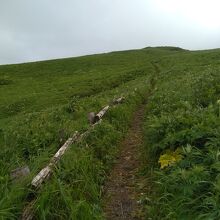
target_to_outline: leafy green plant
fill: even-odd
[[[146,150],[153,162],[154,176],[154,188],[155,194],[147,196],[150,202],[146,206],[148,215],[154,219],[220,219],[220,213],[218,210],[220,202],[219,197],[219,155],[220,138],[219,134],[220,130],[219,111],[219,76],[220,66],[214,64],[212,60],[210,65],[204,67],[204,63],[210,62],[209,54],[201,56],[197,53],[195,61],[193,55],[186,57],[182,56],[183,60],[181,62],[177,56],[167,64],[165,59],[157,63],[164,70],[173,64],[172,68],[166,75],[163,71],[159,74],[156,89],[150,98],[145,124],[145,138]],[[175,151],[182,146],[181,160],[176,160],[174,156]],[[191,65],[190,68],[185,68],[186,61]],[[163,169],[159,169],[157,161],[159,160]]]

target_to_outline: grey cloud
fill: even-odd
[[[117,50],[122,50],[136,48],[142,48],[147,46],[168,45],[178,46],[189,49],[203,49],[220,47],[220,30],[215,29],[211,30],[202,26],[197,25],[190,20],[182,17],[177,13],[171,13],[161,10],[158,5],[159,0],[58,0],[40,0],[36,1],[32,0],[0,0],[0,64],[9,63],[26,62],[30,61],[82,55]]]

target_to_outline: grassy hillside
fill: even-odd
[[[88,126],[87,113],[92,111],[96,112],[115,98],[123,95],[127,97],[124,104],[110,111],[101,125],[79,146],[73,146],[63,160],[52,181],[41,191],[37,195],[36,214],[40,219],[49,218],[65,219],[69,216],[73,219],[92,219],[101,218],[100,203],[100,190],[107,171],[112,162],[119,142],[126,131],[133,111],[142,99],[142,95],[148,91],[150,78],[154,71],[150,62],[153,56],[149,51],[129,51],[69,59],[16,65],[0,66],[1,91],[0,106],[0,138],[1,150],[0,173],[1,177],[0,184],[0,215],[4,217],[17,218],[21,213],[30,192],[28,185],[31,179],[48,161],[64,141],[68,137],[75,131],[83,132]],[[10,181],[9,175],[10,171],[23,165],[28,165],[32,173],[27,179],[15,184]]]
[[[150,98],[146,113],[145,134],[147,154],[149,158],[153,158],[151,167],[155,170],[151,173],[153,190],[146,195],[147,213],[154,219],[220,219],[219,182],[219,170],[220,159],[219,155],[220,139],[220,100],[220,50],[214,50],[212,51],[206,51],[190,52],[175,56],[167,56],[166,58],[160,59],[155,63],[158,69],[157,85],[155,90]]]
[[[77,130],[81,132],[88,128],[87,113],[93,111],[97,112],[114,98],[122,95],[126,96],[126,102],[116,108],[110,110],[99,127],[79,145],[73,145],[58,166],[51,180],[36,195],[35,214],[38,219],[103,219],[101,207],[101,190],[106,174],[114,161],[120,141],[129,126],[132,114],[150,89],[152,80],[156,82],[156,87],[148,104],[146,114],[146,124],[144,128],[146,135],[146,148],[149,155],[154,158],[152,166],[158,174],[152,174],[156,182],[163,182],[153,189],[156,194],[152,200],[157,202],[148,204],[148,211],[153,217],[160,207],[160,217],[168,216],[168,219],[177,219],[194,216],[189,209],[194,203],[198,204],[193,212],[197,214],[203,209],[202,216],[213,212],[218,209],[210,199],[217,195],[215,189],[218,173],[217,168],[211,168],[214,163],[205,161],[206,154],[217,155],[219,142],[218,133],[219,106],[216,102],[219,98],[219,90],[220,50],[194,51],[194,52],[172,47],[159,47],[97,55],[32,63],[0,66],[0,132],[0,214],[3,218],[16,219],[21,213],[31,189],[28,185],[31,179],[48,161],[67,137]],[[171,153],[177,149],[181,150],[182,159],[178,162],[161,170],[158,164],[159,157],[169,149]],[[10,181],[9,173],[12,169],[28,164],[32,174],[25,179],[16,183]],[[184,170],[190,177],[190,172],[196,172],[199,180],[189,180],[195,189],[189,189],[189,193],[175,188],[182,182],[181,175],[176,172]],[[191,155],[184,155],[185,149],[190,149]],[[195,199],[205,189],[204,197]],[[208,177],[209,183],[204,184]]]

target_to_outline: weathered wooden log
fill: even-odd
[[[104,115],[108,110],[110,106],[109,105],[105,107],[100,111],[100,112],[96,114],[95,118],[95,122],[99,121]]]
[[[48,165],[40,171],[37,175],[37,176],[34,177],[31,183],[31,185],[37,188],[40,187],[40,186],[45,179],[49,178],[50,175],[52,171],[52,167],[51,169],[52,164],[51,163]]]
[[[69,138],[64,144],[57,152],[52,159],[51,162],[52,163],[56,164],[64,154],[68,147],[76,141],[79,136],[78,132],[74,132],[76,133],[72,136],[74,137]]]
[[[75,132],[75,134],[65,142],[65,143],[57,152],[53,157],[48,165],[39,172],[33,179],[31,183],[31,185],[35,187],[35,188],[39,188],[44,180],[48,178],[51,175],[53,166],[58,162],[70,145],[74,143],[77,139],[79,137],[78,132]]]
[[[113,100],[113,105],[115,105],[123,103],[125,99],[124,97],[120,97],[120,98]]]
[[[80,135],[79,135],[77,131],[73,136],[73,137],[68,139],[65,143],[57,152],[53,157],[51,160],[51,162],[37,174],[32,181],[31,185],[35,187],[35,188],[39,188],[46,179],[48,179],[52,172],[52,169],[55,164],[57,164],[57,163],[68,148],[72,143],[77,142],[81,140],[88,135],[91,130],[92,129],[97,125],[101,123],[102,120],[99,120],[98,122],[89,127],[87,131],[86,131]],[[33,213],[33,208],[34,204],[36,201],[36,199],[35,199],[25,207],[22,216],[22,220],[29,220],[33,219],[34,214]]]
[[[88,135],[91,129],[92,129],[102,121],[100,119],[98,122],[89,127],[89,129],[82,134],[80,136],[78,132],[77,132],[72,136],[74,137],[69,138],[65,143],[56,153],[52,158],[50,161],[50,163],[37,174],[33,179],[31,183],[31,185],[35,187],[35,188],[39,188],[43,182],[47,179],[48,179],[52,172],[53,166],[57,164],[58,160],[59,161],[71,144],[75,143],[81,140]]]
[[[50,161],[50,163],[37,174],[33,179],[31,183],[31,185],[35,187],[35,188],[39,188],[46,179],[48,179],[52,172],[53,166],[57,164],[57,163],[61,158],[69,147],[72,144],[81,140],[89,134],[90,130],[100,123],[101,123],[102,119],[101,119],[111,106],[105,106],[100,112],[95,115],[95,113],[93,113],[88,117],[92,125],[82,134],[80,136],[77,131],[72,137],[67,140],[64,144],[56,153]],[[22,220],[29,220],[33,219],[34,214],[33,213],[33,208],[34,204],[37,200],[35,199],[25,207],[22,216]],[[113,101],[114,106],[115,105],[121,103],[124,101],[124,97],[121,97]]]
[[[52,167],[58,162],[70,145],[77,141],[77,139],[81,139],[87,135],[91,128],[91,126],[86,132],[80,135],[79,136],[77,131],[72,137],[67,140],[64,144],[57,152],[53,157],[48,165],[39,172],[33,179],[31,183],[31,185],[37,188],[42,184],[42,182],[50,176],[52,172]],[[105,107],[102,110],[94,116],[94,112],[92,115],[91,113],[91,120],[93,120],[95,124],[94,123],[92,127],[93,127],[100,121],[103,116],[108,110],[110,106],[109,105]],[[115,101],[116,104],[121,103],[124,99],[124,97],[121,97],[116,100]]]

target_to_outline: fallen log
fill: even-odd
[[[36,188],[39,188],[43,182],[47,179],[48,179],[52,172],[53,167],[54,167],[64,154],[71,144],[75,143],[81,140],[88,135],[91,129],[92,129],[102,121],[100,119],[99,121],[88,128],[89,129],[80,135],[77,131],[76,131],[74,135],[66,141],[62,147],[60,148],[52,158],[50,161],[50,163],[37,174],[33,179],[31,183],[32,186]]]
[[[97,113],[94,119],[95,122],[99,121],[104,115],[108,110],[110,107],[109,105],[105,107],[98,113]]]
[[[57,164],[57,163],[63,155],[70,145],[86,136],[89,133],[90,129],[94,127],[101,119],[108,110],[110,108],[109,104],[108,106],[104,107],[100,112],[95,115],[94,119],[94,123],[87,131],[80,135],[76,131],[73,136],[68,139],[64,144],[57,152],[53,157],[48,165],[39,172],[33,179],[31,183],[31,185],[35,187],[36,188],[40,187],[40,186],[44,180],[48,178],[51,174],[52,170],[52,167]],[[113,102],[116,104],[123,102],[124,98],[125,97],[121,97],[117,99]]]
[[[79,136],[78,132],[76,131],[73,136],[74,137],[69,138],[64,144],[57,152],[52,159],[51,162],[52,163],[56,164],[64,154],[66,150],[67,150],[70,145],[77,141],[77,140]]]
[[[101,123],[102,119],[101,119],[108,110],[110,107],[109,105],[105,107],[98,113],[96,115],[94,114],[89,115],[88,118],[90,121],[91,125],[85,132],[80,135],[76,131],[73,136],[67,140],[64,144],[56,153],[51,159],[49,164],[38,173],[33,179],[31,183],[31,185],[37,189],[41,186],[44,181],[49,178],[52,173],[53,168],[58,162],[64,154],[71,144],[75,143],[81,140],[89,134],[90,130],[100,123]],[[35,197],[24,209],[22,215],[22,220],[29,220],[33,219],[34,216],[33,211],[34,205],[36,201]],[[113,104],[115,105],[123,102],[124,98],[125,97],[121,97],[116,100],[115,100]]]
[[[50,163],[49,165],[48,165],[39,172],[33,179],[31,183],[31,185],[35,187],[35,188],[39,188],[42,183],[45,179],[49,178],[50,175],[52,171],[51,166],[54,165]]]
[[[120,97],[120,98],[113,100],[113,105],[115,105],[123,103],[125,99],[125,97]]]
[[[95,115],[94,112],[90,112],[88,115],[88,118],[91,125],[93,122],[93,124],[100,120],[108,110],[110,108],[109,104],[108,106],[104,107],[100,112]],[[123,102],[125,99],[124,97],[120,97],[120,98],[113,100],[111,105],[115,105],[123,103]]]
[[[52,167],[57,164],[57,163],[71,144],[72,144],[77,140],[79,136],[78,132],[75,132],[73,136],[67,140],[64,144],[57,152],[53,157],[48,165],[39,172],[33,179],[31,183],[31,185],[35,187],[35,188],[39,188],[43,181],[49,177],[51,175],[52,171]]]
[[[102,120],[99,120],[98,122],[90,126],[87,131],[86,131],[80,135],[76,131],[72,138],[69,138],[65,143],[57,152],[53,157],[51,160],[51,162],[36,175],[33,179],[31,185],[36,188],[39,188],[42,184],[43,182],[49,178],[52,173],[52,169],[55,164],[60,160],[62,156],[71,144],[72,144],[81,140],[88,135],[91,130],[92,129],[97,125],[101,123]],[[36,203],[36,198],[24,208],[22,215],[22,220],[32,220],[34,216],[33,212],[35,201]]]

